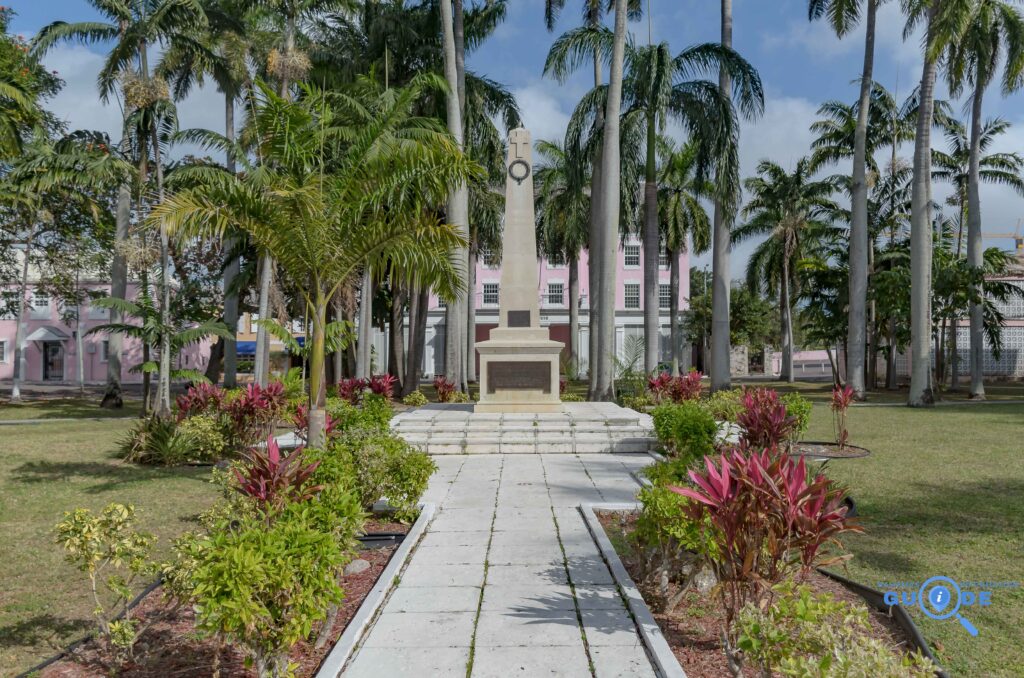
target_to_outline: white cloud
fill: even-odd
[[[541,82],[514,89],[513,94],[520,107],[524,126],[531,131],[533,139],[562,140],[571,114],[566,104],[550,92],[558,86],[551,82]]]

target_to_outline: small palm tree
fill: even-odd
[[[744,186],[752,196],[741,213],[750,220],[733,230],[733,240],[738,242],[756,235],[770,235],[751,255],[747,268],[748,283],[753,288],[777,288],[781,320],[783,361],[780,379],[792,382],[794,378],[792,366],[793,342],[792,299],[799,286],[798,263],[810,257],[826,236],[833,231],[831,219],[838,207],[831,197],[838,187],[836,179],[813,180],[809,161],[806,157],[800,159],[791,173],[771,161],[765,160],[758,164],[757,176],[746,180]]]
[[[432,276],[445,296],[453,297],[460,286],[459,270],[447,254],[465,242],[451,225],[438,223],[435,208],[452,186],[479,176],[479,168],[470,162],[435,120],[415,116],[415,105],[425,94],[444,90],[437,77],[424,75],[402,88],[381,93],[374,83],[365,82],[347,93],[330,94],[304,85],[298,102],[291,102],[260,83],[250,125],[257,140],[259,165],[248,165],[242,177],[215,169],[197,170],[198,185],[174,195],[154,210],[151,219],[165,222],[172,233],[183,235],[222,235],[232,227],[245,231],[256,245],[272,255],[299,290],[311,311],[313,348],[310,357],[310,442],[315,445],[323,442],[327,308],[336,292],[366,266],[380,267],[389,260],[417,276]],[[225,138],[211,134],[208,142],[226,148]]]

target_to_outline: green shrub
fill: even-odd
[[[812,409],[812,402],[798,393],[792,392],[782,396],[781,399],[786,408],[787,415],[795,417],[796,421],[795,427],[791,437],[793,441],[797,441],[801,439],[806,432],[809,426]]]
[[[133,595],[133,586],[139,577],[151,574],[154,570],[148,559],[156,539],[152,534],[137,531],[134,527],[135,511],[133,506],[113,503],[105,507],[99,516],[94,516],[87,508],[63,513],[63,519],[55,528],[57,542],[64,547],[66,560],[88,576],[94,605],[93,612],[100,634],[118,654],[130,655],[140,630],[128,607]],[[116,615],[122,615],[114,621],[107,620]]]
[[[638,395],[627,395],[622,397],[622,403],[624,407],[633,409],[639,412],[645,412],[652,403],[651,399],[648,394],[643,393]]]
[[[337,580],[348,557],[334,535],[319,528],[318,521],[305,510],[289,508],[269,524],[261,518],[246,518],[226,525],[205,537],[183,544],[191,578],[191,602],[196,614],[196,626],[201,632],[226,639],[249,653],[260,676],[282,676],[291,674],[287,652],[295,643],[310,636],[314,624],[326,617],[328,606],[339,603],[344,596]]]
[[[364,396],[361,405],[354,405],[342,399],[334,398],[327,401],[327,412],[333,419],[335,423],[334,431],[340,434],[355,432],[387,432],[393,413],[393,408],[390,402],[382,396],[368,393]]]
[[[406,405],[412,407],[420,407],[428,403],[426,396],[419,390],[415,390],[404,397],[402,402]]]
[[[224,456],[228,444],[220,418],[212,415],[195,415],[180,422],[177,429],[177,435],[186,439],[192,449],[191,460],[206,462],[217,461]]]
[[[182,464],[192,460],[195,456],[193,440],[179,433],[177,423],[173,420],[166,420],[155,417],[149,417],[139,421],[119,443],[119,450],[124,460],[129,462],[150,465],[172,466]]]
[[[693,466],[694,461],[700,464],[700,461],[684,457],[670,457],[662,461],[648,466],[643,469],[643,474],[655,485],[661,486],[670,485],[678,485],[689,483],[688,472]]]
[[[471,400],[470,396],[466,392],[460,391],[454,391],[451,396],[450,402],[455,403],[469,403]]]
[[[376,501],[385,498],[396,511],[396,518],[403,521],[412,519],[416,514],[418,501],[436,467],[430,457],[394,435],[370,432],[361,434],[355,433],[343,437],[329,448],[328,453],[337,455],[350,469],[363,509],[370,510]]]
[[[582,395],[577,393],[571,392],[565,392],[560,395],[560,400],[563,402],[583,402],[587,399]]]
[[[738,646],[745,658],[760,667],[764,675],[800,676],[818,676],[824,678],[849,678],[867,676],[883,676],[889,678],[929,678],[935,675],[936,666],[919,654],[908,655],[872,636],[868,610],[863,604],[852,604],[837,600],[830,594],[815,594],[806,586],[797,587],[789,581],[776,586],[773,602],[763,610],[748,604],[738,616],[739,637]]]
[[[352,552],[356,546],[356,538],[362,531],[366,516],[351,460],[330,450],[305,449],[306,462],[319,462],[310,482],[323,487],[315,500],[304,505],[309,507],[311,519],[322,529],[335,535],[341,547],[347,552]]]
[[[653,412],[653,418],[655,433],[669,455],[685,459],[687,464],[714,452],[714,447],[718,426],[713,416],[700,403],[693,401],[687,401],[676,404],[663,404],[656,407]]]
[[[743,410],[742,397],[744,389],[736,388],[736,389],[716,391],[703,401],[705,407],[717,421],[736,423],[740,414]]]

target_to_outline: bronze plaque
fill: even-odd
[[[531,314],[529,310],[511,310],[507,312],[507,327],[531,327]]]
[[[545,394],[551,394],[551,363],[540,361],[518,362],[501,361],[487,363],[487,394],[492,394],[499,390],[540,390]]]

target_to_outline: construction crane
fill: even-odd
[[[1014,241],[1016,254],[1020,257],[1024,257],[1024,233],[1022,233],[1022,225],[1024,225],[1024,219],[1018,219],[1014,233],[994,233],[982,232],[983,239],[991,240],[996,239],[1010,239]]]

